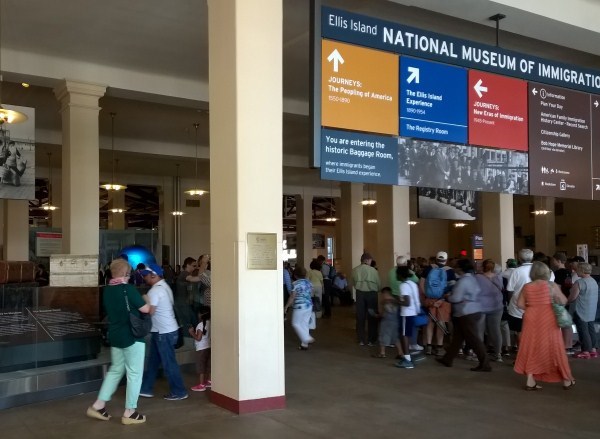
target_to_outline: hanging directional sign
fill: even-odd
[[[322,40],[322,73],[321,77],[322,89],[321,99],[322,109],[322,126],[393,135],[398,135],[398,56],[380,51],[327,40]]]
[[[398,163],[397,140],[389,136],[378,136],[369,134],[346,131],[322,129],[322,155],[321,178],[333,180],[385,184],[398,184]]]
[[[542,84],[529,83],[529,143],[530,181],[530,194],[535,195],[587,199],[592,199],[591,181],[592,179],[590,162],[591,154],[590,94]]]
[[[527,91],[527,82],[516,79],[475,70],[469,70],[469,144],[487,146],[522,151],[527,151],[528,147]]]
[[[600,96],[596,95],[591,95],[591,107],[592,135],[592,191],[594,200],[600,200]]]
[[[467,143],[467,117],[465,88],[467,81],[467,71],[461,68],[402,56],[400,63],[400,89],[401,93],[400,112],[400,134],[404,136],[458,143]]]

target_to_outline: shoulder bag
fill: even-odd
[[[567,309],[563,305],[559,304],[554,301],[554,297],[552,293],[552,285],[548,281],[549,292],[551,299],[551,304],[557,323],[558,327],[563,328],[567,328],[572,326],[573,324],[572,318]]]
[[[130,306],[128,300],[127,294],[127,290],[125,288],[124,292],[124,296],[129,316],[130,326],[132,334],[136,338],[143,338],[148,335],[151,330],[152,326],[152,322],[150,314],[145,313],[139,313],[139,317],[131,312]]]

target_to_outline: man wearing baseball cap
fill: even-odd
[[[161,267],[153,262],[145,265],[140,271],[145,283],[151,286],[147,294],[149,299],[150,311],[153,325],[151,331],[150,353],[143,378],[140,396],[148,398],[153,397],[153,388],[158,372],[159,366],[161,363],[169,384],[170,393],[164,396],[165,400],[173,401],[186,399],[188,396],[175,355],[175,345],[177,341],[179,325],[176,320],[173,308],[174,301],[171,289],[163,278],[163,271]]]
[[[448,257],[446,251],[439,251],[436,255],[436,263],[425,268],[419,284],[421,293],[425,296],[425,300],[421,303],[432,317],[425,328],[425,340],[427,343],[426,354],[430,355],[434,354],[440,356],[444,354],[443,348],[444,332],[443,328],[450,321],[451,313],[451,308],[450,303],[445,300],[445,294],[448,293],[456,282],[456,276],[454,270],[446,265]],[[434,291],[431,287],[433,281],[440,273],[445,275],[445,281],[443,285],[443,291]],[[432,344],[434,341],[435,334],[435,350]],[[432,274],[430,280],[426,279]],[[438,270],[440,270],[446,273],[442,273]]]

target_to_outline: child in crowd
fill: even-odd
[[[378,313],[377,317],[381,318],[379,329],[379,345],[380,347],[379,354],[375,355],[378,358],[386,358],[386,346],[396,346],[399,352],[400,352],[398,337],[398,310],[399,304],[398,299],[393,296],[391,288],[387,287],[384,287],[379,294],[378,307]]]
[[[201,306],[198,312],[199,322],[195,329],[190,326],[189,333],[195,339],[196,359],[196,368],[199,375],[199,384],[190,388],[192,391],[203,392],[212,385],[210,378],[211,355],[210,332],[210,307],[205,306]]]

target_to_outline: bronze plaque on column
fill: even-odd
[[[247,233],[247,269],[254,270],[277,270],[277,233]]]

